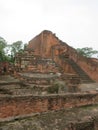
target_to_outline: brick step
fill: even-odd
[[[72,67],[79,76],[81,80],[82,83],[88,83],[91,82],[89,83],[94,82],[86,73],[80,66],[71,59],[65,58],[65,59]]]

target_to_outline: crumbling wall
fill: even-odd
[[[30,48],[34,49],[35,53],[33,53],[41,56],[44,57],[51,57],[52,53],[51,52],[51,46],[55,45],[59,43],[58,39],[56,38],[55,37],[51,31],[44,30],[43,32],[42,32],[30,41],[27,47],[29,50]]]
[[[77,61],[79,62],[77,62],[88,75],[94,80],[98,82],[98,63],[93,61],[92,59],[88,59],[80,58],[81,59]],[[84,59],[84,60],[83,61],[83,59]]]
[[[97,104],[98,100],[98,95],[96,94],[80,94],[76,93],[78,94],[73,94],[57,95],[41,96],[12,96],[0,97],[0,118],[2,118],[14,116],[27,114],[39,112],[43,112],[55,110],[59,110],[67,108],[77,107],[86,105],[90,105]]]
[[[98,81],[98,62],[97,58],[96,60],[84,57],[78,54],[76,50],[60,40],[50,31],[45,30],[29,42],[28,46],[26,47],[29,48],[33,48],[35,52],[34,53],[43,57],[50,58],[56,59],[54,60],[63,68],[65,72],[74,73],[74,71],[71,66],[66,63],[67,62],[63,63],[65,62],[61,60],[58,60],[58,56],[65,53],[65,58],[67,54],[71,60],[72,59],[87,73],[93,80]],[[53,48],[54,46],[54,50]]]
[[[93,107],[80,108],[72,109],[67,109],[58,111],[54,111],[42,113],[34,113],[26,115],[16,116],[15,116],[8,118],[0,119],[0,129],[3,130],[58,130],[56,129],[61,130],[98,130],[98,111],[95,112],[96,116],[95,118],[93,114],[92,116],[92,112],[94,112],[94,108],[95,109],[98,109],[98,105],[97,108],[95,105],[95,108]],[[81,112],[81,116],[80,114]]]
[[[73,59],[86,73],[90,76],[93,80],[98,81],[98,59],[91,58],[87,58],[80,55],[79,55],[75,49],[69,46],[68,50],[69,58]]]

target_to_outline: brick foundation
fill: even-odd
[[[21,115],[33,113],[40,112],[44,112],[54,110],[59,110],[67,108],[77,107],[81,106],[97,104],[98,102],[98,94],[68,94],[64,95],[58,95],[42,96],[12,96],[0,97],[0,118],[4,118],[8,117]]]

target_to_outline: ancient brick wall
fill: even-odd
[[[25,115],[15,116],[7,118],[0,118],[0,129],[3,130],[35,130],[67,130],[98,130],[98,111],[95,112],[96,116],[95,118],[94,114],[92,117],[92,108],[89,108],[89,105],[86,109],[85,107],[83,108],[69,109],[58,111],[54,111],[42,113],[33,113]],[[82,115],[82,116],[79,115],[79,111],[81,114],[81,110],[83,110]],[[85,110],[89,109],[90,110],[89,113]],[[93,109],[95,109],[94,107]]]
[[[75,49],[69,46],[68,49],[68,51],[67,51],[69,55],[69,58],[73,59],[88,75],[94,80],[98,82],[98,59],[91,58],[87,58],[80,55],[79,55]]]
[[[98,63],[95,62],[91,59],[85,59],[84,61],[82,57],[81,60],[78,61],[78,63],[87,74],[94,80],[98,82]]]
[[[22,115],[27,114],[38,112],[44,112],[54,110],[60,110],[66,108],[78,107],[81,106],[95,104],[98,102],[98,95],[96,94],[67,94],[65,95],[58,95],[42,96],[16,96],[16,97],[14,96],[0,97],[0,118],[4,118],[6,117]]]
[[[72,59],[85,71],[93,80],[98,81],[98,60],[90,59],[83,57],[78,54],[76,50],[60,40],[50,31],[45,30],[29,42],[28,47],[29,48],[33,48],[35,52],[33,52],[37,55],[39,55],[43,57],[49,58],[53,58],[54,55],[55,62],[56,60],[58,64],[63,68],[65,72],[74,73],[74,71],[70,65],[66,64],[66,62],[64,63],[65,62],[59,59],[58,61],[58,55],[64,53],[69,56],[70,59]]]
[[[58,65],[62,68],[63,72],[67,73],[76,74],[76,73],[73,69],[71,65],[68,64],[65,60],[58,57],[55,57],[54,60]]]
[[[54,37],[52,32],[48,31],[44,31],[41,33],[29,42],[28,46],[26,47],[29,48],[33,48],[35,52],[34,54],[36,54],[37,56],[37,54],[43,57],[51,57],[52,53],[51,52],[51,46],[58,44],[59,44],[59,41]]]
[[[66,45],[67,47],[68,48],[66,53],[69,55],[69,59],[73,59],[87,74],[94,80],[98,82],[98,59],[91,58],[87,58],[82,56],[77,53],[75,49],[69,46],[68,47],[65,43],[65,47]],[[58,61],[56,57],[55,61],[56,61],[64,68],[65,72],[74,73],[75,73],[71,66],[69,65],[65,62],[64,63],[64,59],[59,58],[59,59]]]

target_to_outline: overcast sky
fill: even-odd
[[[0,36],[4,38],[9,44],[16,41],[21,40],[25,43],[26,43],[42,31],[45,30],[49,30],[56,34],[57,37],[68,44],[69,45],[75,48],[90,47],[94,49],[98,50],[98,0],[0,0]]]

